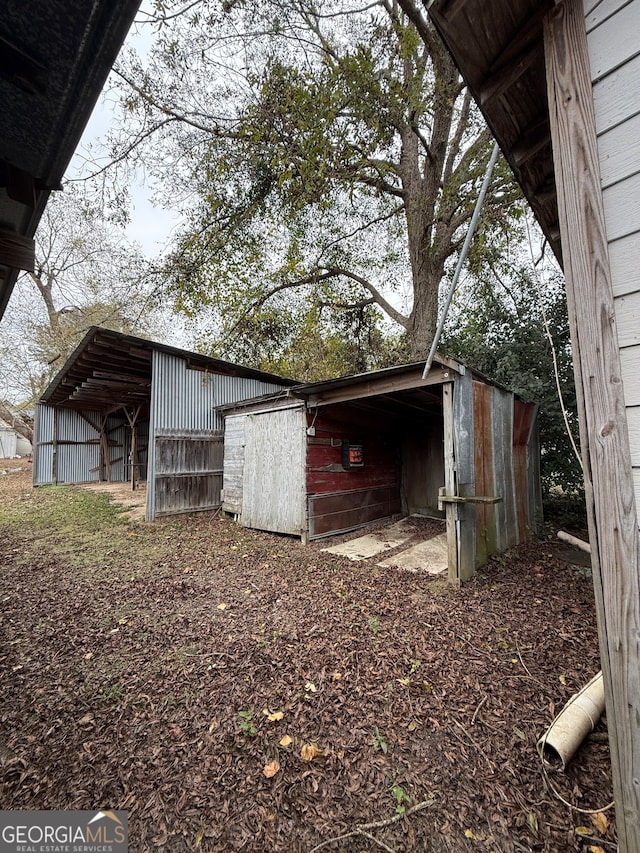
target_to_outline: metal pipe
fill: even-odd
[[[474,211],[456,267],[444,308],[440,318],[423,373],[421,378],[426,379],[431,368],[444,326],[450,305],[474,234],[491,177],[499,152],[499,144],[495,143],[487,168]]]

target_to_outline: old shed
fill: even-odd
[[[81,483],[94,481],[129,482],[132,487],[147,485],[147,521],[168,514],[219,507],[222,482],[223,422],[219,408],[230,403],[294,385],[293,381],[154,342],[95,327],[91,329],[42,396],[36,411],[34,446],[34,484]]]
[[[401,514],[446,517],[450,579],[457,581],[469,578],[491,553],[499,552],[527,539],[538,527],[542,517],[536,408],[452,360],[438,356],[426,380],[422,378],[423,364],[414,364],[295,387],[274,397],[245,402],[226,409],[223,509],[236,515],[244,526],[298,535],[307,540],[357,528],[375,520]]]

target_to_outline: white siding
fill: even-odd
[[[593,89],[596,127],[613,290],[615,297],[615,317],[626,403],[631,460],[634,471],[636,505],[640,507],[640,39],[640,0],[603,0],[599,3],[585,0],[585,16]]]
[[[233,415],[225,418],[223,471],[223,497],[222,510],[240,516],[242,509],[244,458],[245,434],[244,428],[247,415]]]

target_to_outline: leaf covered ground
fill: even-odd
[[[555,541],[534,542],[491,561],[474,582],[457,591],[437,579],[333,556],[292,539],[246,530],[216,514],[191,515],[149,525],[128,522],[106,496],[76,488],[30,489],[30,471],[0,476],[0,807],[7,809],[128,809],[130,850],[308,853],[315,851],[595,851],[615,849],[614,813],[588,815],[573,810],[550,791],[551,783],[566,801],[588,811],[611,800],[609,752],[602,730],[586,741],[566,772],[543,776],[535,744],[557,711],[599,668],[592,586],[584,571],[565,563]]]

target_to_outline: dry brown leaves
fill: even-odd
[[[325,840],[395,815],[397,809],[433,799],[432,806],[381,828],[377,837],[395,851],[579,851],[610,847],[616,838],[612,815],[588,822],[588,838],[577,831],[585,819],[572,814],[546,790],[534,744],[557,710],[599,667],[591,583],[556,558],[554,543],[538,542],[491,563],[477,580],[457,592],[418,575],[340,559],[288,539],[244,531],[227,520],[201,515],[130,530],[134,536],[114,541],[108,554],[88,555],[81,570],[43,538],[41,556],[25,565],[20,553],[32,532],[10,532],[0,539],[1,663],[4,687],[0,694],[0,802],[4,808],[123,808],[129,811],[131,850],[306,853]],[[588,742],[564,774],[552,776],[564,798],[589,809],[611,799],[607,744]],[[161,543],[167,551],[154,572],[136,572],[136,555]],[[330,849],[355,851],[371,849],[365,836]]]

